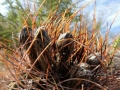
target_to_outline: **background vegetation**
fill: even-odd
[[[22,2],[21,0],[5,0],[3,4],[4,5],[7,7],[7,11],[9,11],[4,15],[0,14],[0,35],[1,39],[12,39],[12,34],[14,34],[16,36],[19,31],[21,30],[22,26],[24,26],[25,23],[23,23],[26,18],[27,17],[31,17],[29,18],[28,18],[26,22],[30,24],[28,25],[33,25],[31,24],[35,21],[32,21],[32,19],[37,18],[37,25],[39,26],[41,22],[43,22],[47,17],[50,12],[52,12],[57,9],[57,13],[55,14],[59,14],[65,11],[65,9],[69,7],[72,3],[72,0],[61,0],[63,1],[57,0],[46,0],[46,3],[45,1],[44,5],[40,11],[38,12],[40,4],[44,1],[43,0],[29,1]],[[71,8],[69,12],[65,15],[70,16],[72,12]]]

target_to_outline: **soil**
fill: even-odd
[[[111,66],[112,66],[110,70],[111,73],[108,77],[108,81],[106,85],[106,86],[108,89],[106,90],[120,90],[120,50],[116,52],[114,56],[113,61]]]
[[[116,52],[114,57],[113,60],[113,66],[115,66],[117,70],[120,70],[120,50]]]

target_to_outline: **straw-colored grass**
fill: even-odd
[[[51,41],[38,56],[34,63],[30,66],[30,60],[28,56],[29,53],[37,37],[37,35],[35,36],[27,50],[24,50],[22,45],[16,48],[10,48],[5,44],[1,41],[1,48],[4,48],[4,51],[0,52],[0,56],[1,62],[0,64],[4,64],[4,65],[6,72],[5,71],[0,73],[1,78],[2,77],[13,77],[11,78],[7,78],[7,83],[2,87],[9,88],[13,87],[15,88],[15,84],[19,85],[16,88],[19,89],[22,87],[28,90],[33,87],[34,88],[36,88],[32,86],[33,83],[40,86],[44,89],[48,89],[48,87],[52,90],[66,90],[66,88],[69,90],[72,88],[82,90],[95,90],[95,88],[102,90],[106,90],[111,88],[115,89],[119,87],[114,85],[116,84],[120,85],[120,82],[117,81],[117,74],[115,77],[112,73],[110,76],[110,69],[109,71],[110,63],[115,53],[116,49],[108,44],[109,42],[108,40],[109,30],[107,30],[105,38],[101,35],[100,30],[96,30],[97,24],[95,14],[95,10],[92,24],[92,29],[90,33],[88,30],[87,23],[80,15],[80,21],[74,22],[73,21],[76,15],[80,12],[91,3],[93,3],[93,1],[87,4],[81,8],[77,11],[76,11],[69,17],[65,17],[65,14],[69,12],[69,8],[64,12],[60,14],[56,15],[57,10],[54,10],[56,11],[50,13],[44,22],[40,22],[40,25],[37,25],[36,19],[37,18],[32,18],[29,15],[24,21],[23,26],[28,26],[27,19],[31,19],[33,25],[28,27],[31,27],[33,31],[37,26],[44,26],[46,31],[49,35],[51,39]],[[61,81],[54,76],[50,75],[54,73],[52,71],[50,68],[53,66],[48,66],[46,72],[39,71],[35,70],[33,70],[35,64],[43,54],[50,46],[52,47],[51,54],[51,59],[54,63],[55,61],[54,57],[56,56],[58,52],[58,48],[54,48],[56,44],[57,40],[61,33],[65,33],[69,32],[71,33],[74,39],[70,39],[74,42],[74,48],[69,48],[74,50],[73,51],[73,52],[66,61],[65,64],[70,63],[72,59],[73,60],[77,62],[77,64],[82,64],[80,63],[86,62],[87,58],[90,54],[92,54],[96,55],[96,52],[100,53],[104,58],[104,60],[97,59],[100,61],[100,65],[102,70],[102,75],[97,77],[98,82],[93,78],[92,80],[90,79],[79,77],[80,78],[75,77],[64,79],[66,80],[61,80]],[[68,87],[64,86],[63,82],[70,82],[72,81],[76,81],[76,84],[72,87]],[[37,17],[38,14],[40,10],[44,4],[45,0],[44,0],[40,7],[39,8],[37,13],[36,11],[35,17]],[[90,84],[91,85],[84,86],[86,85],[81,84],[81,82],[86,82]],[[74,23],[73,27],[74,27],[71,31],[70,24]],[[115,82],[111,84],[110,80],[114,80]],[[39,78],[42,76],[46,77],[43,79]],[[78,22],[83,22],[79,26]],[[54,72],[55,75],[57,75],[57,72]],[[43,84],[47,87],[43,87],[42,85]],[[39,90],[40,88],[36,89],[34,90]],[[21,50],[22,48],[22,54],[21,52],[20,48]],[[72,5],[69,7],[72,8]],[[28,70],[28,66],[30,67]],[[13,44],[14,46],[14,43],[10,43]],[[70,71],[69,69],[68,74]],[[108,52],[111,51],[111,53]],[[76,87],[79,86],[79,88]]]

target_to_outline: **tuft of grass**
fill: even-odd
[[[116,84],[118,80],[116,78],[118,77],[113,75],[109,75],[110,70],[108,70],[109,67],[114,55],[116,51],[117,50],[113,47],[109,45],[109,41],[108,37],[111,26],[110,25],[109,31],[108,29],[104,38],[101,34],[100,29],[96,31],[97,25],[95,14],[95,9],[94,12],[92,26],[92,30],[89,32],[86,21],[83,21],[83,17],[79,16],[81,20],[74,22],[73,21],[75,17],[75,16],[91,3],[93,3],[93,1],[87,4],[79,9],[79,10],[74,12],[70,17],[66,17],[66,15],[69,11],[70,8],[72,8],[72,5],[62,13],[60,14],[56,14],[57,12],[57,8],[54,12],[50,12],[50,13],[44,22],[40,22],[40,25],[37,26],[44,26],[51,39],[51,41],[48,45],[40,54],[35,61],[33,65],[30,65],[30,60],[29,62],[28,54],[30,50],[36,39],[37,35],[36,36],[32,41],[29,47],[26,51],[21,52],[21,50],[20,49],[24,46],[15,46],[17,45],[15,42],[9,41],[13,45],[12,48],[7,46],[4,42],[0,42],[1,45],[0,48],[4,48],[4,50],[0,51],[0,56],[1,62],[0,64],[4,64],[5,70],[8,70],[6,71],[1,71],[0,75],[1,77],[5,77],[7,76],[12,78],[7,78],[7,82],[5,86],[2,87],[9,88],[9,89],[14,87],[18,89],[25,88],[29,90],[31,88],[36,88],[32,86],[33,82],[37,85],[41,86],[44,89],[48,89],[42,86],[43,84],[47,87],[48,86],[51,90],[55,90],[63,89],[61,90],[68,89],[73,89],[71,88],[77,89],[81,88],[83,90],[87,88],[88,89],[94,89],[97,87],[103,90],[109,89],[111,88],[112,84],[110,82],[111,79],[117,80],[113,83],[114,86]],[[52,67],[50,66],[49,65],[46,73],[44,73],[33,68],[34,65],[37,61],[42,55],[49,46],[52,46],[51,57],[54,62],[56,60],[53,58],[58,52],[58,48],[54,48],[58,38],[59,37],[61,33],[67,33],[65,32],[69,32],[75,37],[71,40],[74,42],[74,51],[70,56],[66,62],[70,63],[72,59],[73,60],[74,60],[79,64],[86,62],[87,58],[90,54],[94,54],[96,57],[96,52],[100,53],[104,58],[104,60],[102,61],[98,59],[100,62],[103,74],[101,76],[97,76],[98,82],[97,82],[93,80],[88,80],[85,78],[71,78],[59,81],[56,77],[51,75],[51,71],[48,69]],[[36,18],[32,18],[29,16],[24,20],[23,24],[24,26],[28,26],[27,20],[31,18],[32,24],[32,30],[36,29],[37,24],[37,20],[36,19],[40,10],[44,4],[45,0],[44,0],[42,4],[40,6],[38,10],[39,11],[34,14]],[[73,86],[75,87],[66,87],[62,84],[70,81],[74,81],[78,82]],[[81,84],[82,81],[91,83],[87,86],[82,85]],[[73,25],[73,29],[70,28],[71,25]],[[119,86],[115,86],[116,87],[112,87],[114,89],[118,87]],[[28,65],[30,68],[30,70],[27,69]],[[42,76],[47,78],[41,79]],[[80,25],[77,23],[82,22]],[[112,49],[111,53],[108,52]],[[81,85],[79,88],[76,87],[80,85]],[[3,83],[2,79],[0,82]],[[56,74],[58,73],[54,73],[54,75]],[[68,74],[70,71],[69,69]],[[28,77],[29,75],[30,79]]]

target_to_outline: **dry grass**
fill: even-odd
[[[39,58],[49,46],[50,44],[52,47],[52,57],[54,57],[57,53],[57,47],[54,51],[54,46],[60,34],[60,33],[71,32],[74,38],[72,39],[74,42],[74,52],[66,62],[70,62],[71,59],[74,58],[77,60],[78,64],[79,64],[86,61],[87,58],[86,57],[91,54],[96,54],[94,53],[98,52],[102,55],[100,56],[104,56],[104,60],[102,62],[100,59],[100,65],[102,66],[104,75],[100,76],[98,76],[99,83],[95,82],[91,80],[87,80],[86,78],[69,78],[69,79],[57,82],[55,81],[55,77],[53,77],[47,72],[43,74],[43,72],[36,71],[31,73],[33,73],[35,74],[31,76],[29,71],[26,68],[27,65],[30,65],[29,62],[27,55],[28,54],[30,50],[32,45],[34,44],[35,38],[33,40],[30,46],[24,53],[25,54],[21,54],[20,50],[21,46],[17,48],[10,48],[7,46],[2,42],[1,41],[2,47],[5,49],[0,52],[1,65],[0,80],[1,78],[0,82],[2,86],[0,86],[1,87],[6,88],[3,90],[6,90],[11,87],[14,82],[16,82],[20,85],[26,88],[27,88],[26,84],[23,84],[20,80],[27,82],[27,78],[24,77],[27,75],[29,75],[36,83],[40,84],[39,82],[40,78],[37,76],[45,75],[45,77],[51,76],[52,77],[52,81],[49,81],[49,77],[48,79],[49,83],[47,82],[46,84],[50,86],[52,89],[50,90],[64,90],[65,87],[64,86],[63,87],[61,86],[63,82],[72,81],[76,80],[77,82],[86,81],[92,83],[92,85],[88,87],[87,86],[87,90],[92,90],[96,87],[98,87],[104,90],[117,90],[120,83],[118,80],[117,72],[113,74],[108,74],[110,73],[109,67],[110,62],[113,57],[116,50],[108,44],[109,40],[108,42],[109,29],[107,30],[106,35],[105,37],[102,36],[99,29],[97,30],[96,31],[97,25],[96,21],[95,12],[94,15],[92,24],[92,28],[91,32],[88,32],[87,26],[87,22],[85,21],[83,21],[83,17],[81,17],[79,22],[84,22],[79,25],[78,22],[74,22],[73,28],[73,30],[71,30],[70,26],[73,22],[72,22],[76,15],[83,10],[86,6],[90,4],[89,2],[87,5],[86,5],[79,9],[81,10],[76,11],[69,17],[65,17],[65,14],[69,12],[69,8],[64,12],[58,15],[56,14],[57,10],[56,10],[52,13],[50,13],[44,22],[41,22],[41,26],[44,26],[46,31],[47,31],[51,39],[51,41],[49,45],[43,50],[38,57]],[[36,21],[34,18],[32,19],[33,23],[31,27],[34,29],[36,26]],[[38,11],[35,16],[37,17],[37,15],[41,8],[44,3],[43,1]],[[24,25],[28,26],[27,25],[29,24],[26,23],[29,17],[30,19],[32,18],[28,16],[28,17],[25,21]],[[81,90],[85,90],[86,87],[82,86],[81,85]],[[109,49],[110,50],[114,50],[109,54],[108,53]],[[34,65],[32,65],[31,68],[32,69]],[[6,82],[7,80],[7,83],[4,83],[4,81]],[[72,7],[71,5],[70,9]],[[111,81],[115,80],[114,81],[114,82]],[[66,87],[66,88],[70,88],[68,87]],[[1,90],[3,89],[1,88],[0,88]],[[3,68],[4,70],[1,69]],[[9,85],[8,87],[6,86]]]

